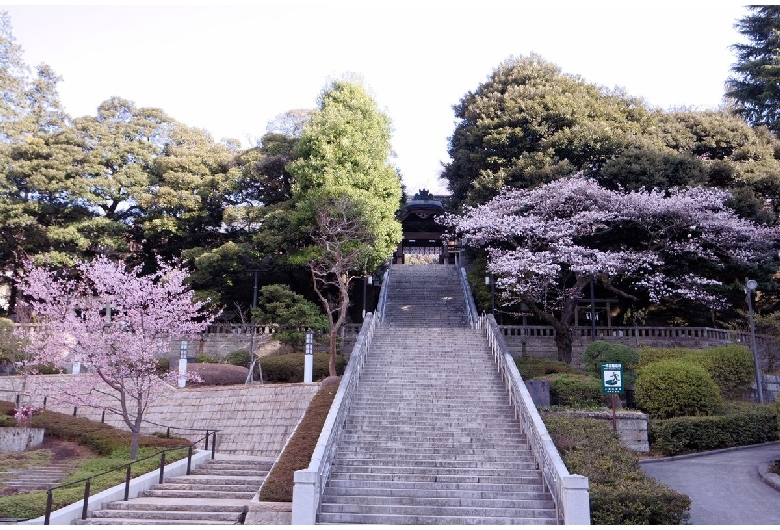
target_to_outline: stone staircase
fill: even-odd
[[[19,494],[39,490],[46,490],[58,484],[66,478],[75,467],[74,463],[53,463],[46,466],[35,466],[20,470],[13,470],[0,472],[0,488],[10,495],[9,490],[13,490],[13,494]]]
[[[445,265],[400,265],[393,268],[384,325],[377,329],[323,494],[319,523],[370,524],[557,524],[557,514],[550,494],[542,487],[542,479],[491,358],[484,337],[467,326],[464,299],[454,267]]]
[[[249,502],[258,491],[273,462],[266,459],[219,454],[216,459],[192,471],[191,475],[169,478],[134,500],[109,502],[100,509],[94,510],[86,520],[75,520],[76,524],[126,525],[130,524],[167,525],[211,525],[242,524]]]

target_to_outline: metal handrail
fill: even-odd
[[[129,499],[130,485],[133,465],[155,457],[160,456],[159,475],[159,484],[164,483],[165,453],[185,449],[183,447],[164,449],[153,454],[87,477],[79,480],[60,485],[47,489],[47,498],[43,525],[49,525],[53,502],[53,491],[59,489],[73,486],[82,482],[85,482],[81,520],[87,519],[89,506],[90,488],[92,479],[121,470],[126,469],[124,497],[125,502]],[[198,443],[205,440],[205,449],[208,450],[209,444],[209,435],[212,439],[212,449],[211,460],[215,458],[216,436],[217,430],[206,430],[206,435],[187,446],[188,452],[186,475],[191,474],[191,463],[193,450]]]
[[[484,332],[500,374],[509,394],[510,405],[514,408],[516,416],[521,423],[529,444],[541,469],[544,481],[554,499],[560,520],[569,524],[589,524],[589,509],[587,505],[587,478],[570,474],[562,460],[537,410],[508,349],[503,335],[493,315],[484,315],[478,319],[476,327]],[[567,513],[567,499],[571,496],[564,490],[572,483],[571,478],[577,478],[579,490],[585,489],[585,506],[570,509],[572,513]],[[587,513],[587,521],[583,521],[583,512]],[[580,494],[580,505],[583,498]]]

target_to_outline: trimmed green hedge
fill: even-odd
[[[305,354],[301,353],[286,354],[288,355],[264,357],[259,360],[262,371],[263,381],[273,383],[289,383],[304,382],[304,372]],[[320,381],[329,375],[328,370],[329,354],[325,353],[313,354],[313,381]],[[342,375],[346,365],[346,361],[342,355],[337,355],[336,360],[337,375]]]
[[[259,495],[259,500],[263,502],[291,502],[292,498],[294,482],[294,472],[308,467],[313,453],[326,419],[338,389],[338,385],[332,385],[320,389],[313,397],[302,420],[264,483]]]
[[[525,357],[515,357],[514,361],[523,379],[528,380],[541,377],[546,375],[560,373],[576,373],[581,374],[582,372],[569,364],[565,362],[543,358]]]
[[[741,344],[730,344],[703,349],[679,348],[660,348],[642,347],[639,351],[639,360],[640,366],[644,367],[659,361],[674,359],[702,366],[718,386],[724,398],[731,398],[740,397],[750,391],[754,378],[754,363],[752,354],[748,348]]]
[[[723,404],[720,391],[718,387],[704,368],[688,360],[668,359],[649,364],[641,369],[635,385],[634,397],[638,407],[655,418],[664,419],[679,416],[704,416],[716,414]]]
[[[545,414],[543,420],[570,473],[585,475],[589,478],[591,523],[618,525],[636,524],[673,525],[685,524],[689,518],[690,498],[686,495],[678,493],[649,476],[641,469],[637,455],[620,445],[618,436],[611,429],[607,422],[590,418],[573,417],[562,414]]]
[[[601,391],[601,382],[590,376],[566,373],[548,375],[543,378],[550,380],[550,401],[552,405],[575,407],[592,407],[602,405],[605,399]]]
[[[649,428],[649,440],[652,448],[660,451],[665,455],[674,455],[761,443],[780,439],[780,433],[778,427],[777,407],[772,405],[764,406],[757,406],[723,416],[691,417],[679,417],[663,420],[651,421]]]

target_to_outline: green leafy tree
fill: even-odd
[[[735,25],[740,34],[747,38],[747,43],[733,45],[737,60],[731,69],[734,75],[727,80],[726,96],[733,100],[733,110],[753,126],[766,125],[776,136],[780,130],[780,6],[766,5],[747,6],[749,13]]]
[[[336,340],[338,332],[348,318],[349,294],[352,279],[372,270],[391,255],[401,240],[401,227],[395,216],[401,200],[401,187],[399,175],[389,163],[391,130],[389,118],[378,110],[375,102],[360,84],[350,81],[334,81],[328,85],[320,96],[318,108],[302,131],[294,152],[295,158],[286,168],[294,178],[292,203],[272,212],[267,227],[293,227],[283,247],[289,249],[291,263],[309,268],[314,289],[328,318],[330,333],[330,375],[336,375]]]
[[[455,204],[483,202],[494,197],[503,186],[530,187],[585,169],[593,170],[602,166],[633,136],[637,134],[651,122],[650,114],[638,99],[629,97],[620,91],[607,89],[587,83],[579,77],[562,73],[561,68],[533,54],[527,57],[512,57],[501,64],[475,91],[467,93],[454,108],[457,124],[448,149],[452,161],[446,166],[442,176],[447,182]]]
[[[264,286],[259,290],[257,306],[252,312],[252,320],[257,323],[268,325],[275,325],[279,328],[275,337],[281,342],[290,345],[299,350],[303,347],[306,329],[316,332],[321,332],[328,329],[328,322],[325,316],[315,304],[307,300],[301,295],[291,290],[289,286],[281,284],[272,284]]]

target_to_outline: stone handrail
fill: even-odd
[[[374,332],[381,318],[378,314],[367,313],[362,328],[352,352],[346,369],[316,445],[308,469],[295,471],[292,508],[292,524],[315,524],[320,505],[321,496],[330,473],[330,469],[347,417]]]
[[[464,294],[469,323],[472,328],[476,326],[478,315],[467,277],[466,271],[464,267],[458,267],[458,274],[459,278]]]
[[[389,290],[389,284],[391,280],[391,276],[392,260],[391,260],[390,264],[383,276],[379,299],[377,305],[376,312],[379,316],[380,320],[380,324],[384,323],[384,318],[387,302]]]
[[[353,349],[346,369],[318,440],[308,468],[303,470],[295,471],[292,508],[292,524],[301,524],[310,525],[315,524],[320,507],[322,493],[329,477],[331,466],[347,417],[376,328],[381,324],[388,294],[390,279],[390,269],[385,272],[380,292],[378,307],[375,313],[367,313]]]
[[[569,474],[537,410],[508,349],[503,334],[492,315],[484,315],[478,319],[476,327],[485,333],[500,374],[509,394],[510,405],[514,407],[515,413],[521,424],[543,475],[544,481],[553,497],[557,508],[559,521],[565,524],[588,525],[590,520],[588,481],[587,477]]]

